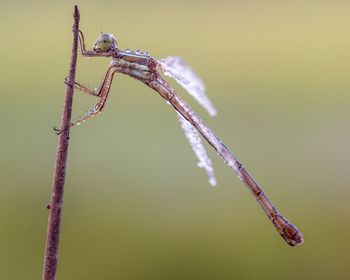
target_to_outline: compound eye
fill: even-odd
[[[112,45],[112,42],[108,40],[102,40],[104,41],[100,41],[99,46],[98,46],[101,51],[106,51],[110,49]]]

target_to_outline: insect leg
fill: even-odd
[[[112,64],[107,70],[106,74],[102,83],[98,91],[95,92],[85,87],[82,87],[87,90],[86,92],[93,95],[98,97],[99,98],[97,103],[88,111],[82,116],[80,117],[75,121],[70,124],[70,127],[72,127],[80,124],[88,119],[89,119],[100,113],[103,109],[109,93],[113,78],[115,72],[117,72],[117,68],[116,66]],[[60,134],[64,131],[54,128],[55,131],[58,136]],[[64,129],[64,130],[68,128],[68,127]]]
[[[83,93],[84,93],[94,96],[98,96],[100,90],[94,89],[92,89],[78,82],[74,82],[74,88],[78,90]],[[69,82],[66,77],[65,82],[67,84],[69,84]]]

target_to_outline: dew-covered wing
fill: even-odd
[[[202,105],[208,112],[211,116],[215,116],[217,112],[216,109],[205,93],[205,86],[201,78],[196,75],[190,67],[182,58],[175,56],[170,56],[158,61],[163,69],[165,75],[174,78],[190,95],[196,99],[198,103]]]
[[[198,131],[194,128],[190,122],[189,122],[183,117],[178,113],[178,119],[187,139],[192,147],[192,148],[198,159],[198,164],[197,162],[198,167],[203,168],[206,172],[208,176],[208,180],[209,182],[212,186],[216,186],[217,184],[214,171],[211,160],[210,159],[207,154],[204,146],[202,142]]]

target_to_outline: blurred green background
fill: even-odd
[[[216,189],[210,186],[203,170],[196,167],[196,159],[177,122],[174,111],[153,91],[129,77],[117,75],[104,114],[72,130],[67,175],[58,271],[58,279],[209,279],[347,279],[349,270],[350,198],[349,146],[350,140],[349,118],[350,90],[350,1],[208,1],[2,1],[0,13],[1,57],[0,75],[1,93],[0,127],[1,133],[0,184],[0,279],[41,279],[41,274],[48,213],[45,207],[49,202],[57,139],[52,129],[60,120],[72,39],[71,29],[73,4],[79,4],[81,15],[81,26],[90,47],[100,31],[115,33],[120,48],[148,50],[156,59],[171,55],[181,55],[205,81],[208,95],[219,110],[218,116],[212,119],[178,86],[173,83],[181,96],[200,114],[252,173],[281,212],[304,232],[305,244],[294,249],[285,244],[247,189],[214,153],[210,151],[219,185]],[[109,62],[105,59],[83,59],[79,56],[77,80],[94,86],[98,85]],[[81,95],[75,94],[73,117],[80,116],[94,103],[94,98]]]

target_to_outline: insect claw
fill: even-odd
[[[53,129],[57,136],[58,135],[61,133],[61,131],[58,127],[57,129],[57,126],[54,126]]]
[[[70,77],[65,77],[64,82],[66,84],[72,87],[74,87],[74,84],[72,83],[71,82],[69,78]]]
[[[57,136],[58,135],[59,135],[69,127],[65,127],[67,128],[60,130],[62,129],[57,128],[57,126],[54,126],[53,129]]]

